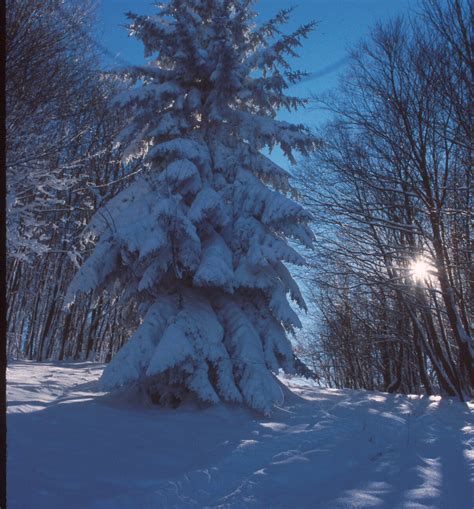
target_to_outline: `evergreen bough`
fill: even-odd
[[[69,288],[70,301],[77,292],[106,290],[137,302],[143,321],[129,341],[123,346],[103,372],[102,385],[107,389],[139,384],[160,404],[175,404],[191,393],[204,402],[242,402],[268,415],[273,405],[282,403],[283,395],[274,374],[280,369],[293,370],[293,350],[286,335],[302,325],[287,299],[287,294],[301,308],[306,309],[303,297],[284,263],[304,265],[304,258],[287,243],[290,238],[310,247],[314,236],[307,225],[311,215],[292,199],[288,173],[261,153],[278,145],[292,163],[295,149],[305,155],[315,148],[315,139],[303,126],[275,120],[279,108],[295,109],[305,102],[284,92],[305,74],[292,71],[287,61],[314,24],[303,25],[290,35],[283,35],[278,27],[287,22],[291,10],[280,11],[273,19],[256,27],[250,0],[173,0],[157,6],[157,15],[147,16],[128,13],[130,33],[143,42],[150,65],[130,67],[123,72],[134,86],[115,101],[132,119],[118,141],[127,146],[128,157],[142,157],[143,168],[133,182],[96,213],[88,229],[98,240],[95,250],[79,271]]]

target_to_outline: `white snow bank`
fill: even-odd
[[[207,408],[188,406],[175,410],[160,409],[125,396],[121,398],[99,392],[96,384],[104,366],[93,363],[34,363],[23,361],[10,364],[7,374],[8,420],[8,509],[45,508],[117,509],[210,507],[229,508],[407,508],[472,509],[474,474],[474,425],[472,413],[474,406],[435,397],[410,397],[358,391],[321,389],[304,380],[295,378],[282,380],[299,396],[287,394],[286,404],[269,420],[242,408],[220,406]]]

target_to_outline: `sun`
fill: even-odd
[[[431,268],[429,264],[422,258],[418,258],[411,263],[410,268],[410,273],[412,277],[415,281],[421,281],[425,280],[430,277]]]

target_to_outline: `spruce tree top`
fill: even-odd
[[[278,28],[287,21],[291,10],[284,10],[264,24],[256,28],[250,0],[173,0],[157,6],[157,15],[144,16],[128,13],[130,33],[142,41],[151,64],[124,70],[134,87],[116,99],[116,104],[127,112],[132,121],[119,138],[129,157],[142,157],[142,170],[133,183],[95,214],[89,229],[99,239],[95,249],[70,286],[70,293],[103,289],[139,303],[144,322],[103,373],[103,383],[106,388],[141,383],[155,400],[165,403],[180,400],[190,393],[205,401],[241,401],[266,413],[283,398],[274,374],[280,367],[291,371],[293,355],[286,333],[301,325],[285,296],[289,294],[299,307],[306,308],[300,292],[284,263],[304,264],[303,258],[286,242],[289,237],[310,247],[313,237],[307,223],[311,216],[290,197],[289,174],[262,154],[261,149],[279,146],[292,163],[295,149],[304,155],[315,148],[315,139],[303,126],[275,120],[279,108],[295,109],[304,102],[284,92],[304,74],[290,70],[287,60],[314,25],[310,23],[285,36]]]

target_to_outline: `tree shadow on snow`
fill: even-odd
[[[454,400],[424,397],[413,399],[412,403],[404,396],[387,396],[401,402],[392,412],[384,411],[375,414],[374,409],[366,408],[372,413],[365,427],[357,437],[359,451],[353,449],[355,460],[354,476],[339,483],[341,496],[335,496],[330,503],[315,504],[315,507],[338,509],[349,507],[372,508],[444,508],[471,509],[473,496],[472,485],[469,478],[469,465],[465,455],[467,437],[463,430],[472,417],[467,407]],[[367,450],[365,463],[360,451]]]
[[[296,394],[283,385],[285,404],[276,409],[271,418],[265,418],[243,408],[220,406],[201,409],[190,402],[173,411],[153,406],[133,391],[97,395],[97,382],[86,382],[69,388],[53,401],[9,401],[13,408],[23,405],[38,407],[38,411],[8,414],[8,478],[9,500],[12,507],[126,508],[147,507],[306,508],[317,509],[417,507],[468,509],[472,494],[465,451],[467,436],[465,431],[471,417],[467,407],[448,399],[410,398],[379,393],[300,388]]]
[[[113,499],[119,493],[130,498],[128,507],[136,507],[132,500],[138,500],[145,490],[152,491],[161,482],[214,463],[231,452],[248,434],[248,428],[252,426],[252,414],[243,409],[211,408],[201,411],[189,404],[175,410],[168,410],[147,404],[131,392],[114,393],[99,395],[89,392],[97,386],[90,382],[77,385],[53,401],[10,401],[13,412],[8,415],[8,496],[11,507],[93,507],[94,500]],[[15,412],[14,408],[22,405],[38,407],[38,411]]]

